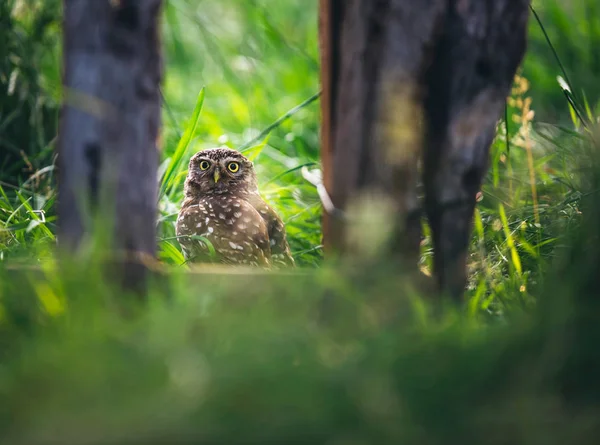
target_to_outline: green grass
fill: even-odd
[[[193,2],[184,0],[169,0],[163,16],[166,75],[163,87],[164,103],[159,218],[159,259],[178,268],[184,263],[173,227],[181,199],[188,160],[199,149],[222,145],[242,150],[255,161],[262,195],[284,218],[293,255],[300,266],[317,267],[322,263],[320,222],[321,206],[315,186],[302,176],[303,167],[319,170],[318,64],[316,2],[289,1],[284,4],[270,0],[247,2],[239,0]],[[493,314],[504,314],[507,308],[528,308],[534,302],[529,290],[542,282],[545,268],[566,229],[578,224],[581,189],[579,170],[584,163],[581,154],[581,124],[569,122],[546,123],[538,119],[539,86],[544,84],[544,97],[561,96],[561,116],[573,117],[554,74],[552,83],[546,85],[544,76],[560,72],[554,56],[569,59],[563,64],[568,72],[571,53],[556,33],[564,19],[580,9],[564,10],[558,17],[555,6],[541,6],[538,11],[557,54],[547,59],[548,44],[537,23],[532,17],[530,50],[524,64],[525,79],[516,83],[507,113],[509,137],[502,121],[491,154],[491,166],[477,210],[470,261],[469,296],[474,298],[474,308]],[[24,160],[23,156],[10,158],[10,169],[1,169],[0,223],[3,227],[0,237],[2,258],[38,260],[50,254],[55,227],[53,163],[48,151],[54,147],[50,134]],[[43,66],[40,75],[25,77],[17,85],[23,102],[32,101],[32,88],[45,96],[42,103],[55,104],[60,96],[58,3],[30,2],[29,14],[18,7],[6,32],[8,41],[19,41],[15,29],[27,30],[25,44],[9,46],[11,58],[23,66]],[[568,73],[573,86],[573,101],[584,115],[594,115],[594,88],[590,89],[587,108],[577,90],[579,76]],[[431,270],[431,244],[427,236],[423,243],[423,271]],[[27,118],[26,109],[20,108],[22,135],[35,120]],[[37,171],[35,178],[27,179],[14,169]],[[55,51],[42,55],[41,46],[50,43]],[[531,71],[533,65],[544,66],[543,76]],[[580,70],[591,65],[582,53]],[[544,51],[535,48],[544,43]]]
[[[534,0],[533,4],[542,19],[546,31],[574,88],[573,93],[583,102],[584,93],[597,116],[600,103],[600,87],[597,80],[600,76],[600,57],[597,51],[600,40],[600,12],[597,0]],[[560,90],[556,88],[556,75],[563,75],[552,49],[547,43],[542,30],[536,21],[532,20],[529,27],[530,39],[529,46],[530,54],[526,59],[524,65],[524,75],[532,80],[532,95],[539,108],[541,119],[564,123],[570,122],[564,108],[564,96]]]
[[[161,202],[161,237],[174,247],[179,248],[173,240],[175,215],[182,198],[182,185],[189,158],[200,149],[223,145],[249,152],[254,157],[261,191],[264,197],[283,216],[294,256],[298,265],[315,266],[321,262],[320,235],[320,204],[315,188],[302,177],[300,167],[318,168],[318,103],[313,101],[296,109],[319,90],[318,69],[316,5],[295,1],[281,5],[275,2],[202,2],[170,1],[165,12],[165,39],[167,71],[165,82],[164,155],[180,161],[169,192]],[[206,88],[202,112],[189,147],[182,154],[181,136],[196,122],[193,99],[202,88]]]
[[[476,211],[469,263],[468,303],[464,313],[436,308],[407,289],[400,273],[381,264],[358,271],[333,268],[322,261],[320,220],[321,206],[315,186],[303,177],[301,169],[320,170],[316,1],[168,0],[163,19],[166,70],[159,208],[159,259],[168,265],[168,280],[153,283],[147,306],[139,308],[102,277],[95,257],[84,258],[59,270],[55,256],[56,193],[52,152],[60,93],[59,2],[12,0],[0,6],[0,101],[0,149],[11,154],[0,164],[0,444],[63,443],[223,443],[524,443],[528,444],[595,443],[590,431],[598,427],[597,290],[599,184],[590,134],[598,115],[599,86],[594,51],[598,37],[596,18],[583,16],[585,8],[596,8],[589,0],[533,2],[556,52],[552,53],[537,21],[530,21],[530,50],[515,84],[491,151],[491,164]],[[230,278],[189,277],[173,230],[189,158],[198,150],[221,145],[241,150],[256,163],[261,193],[284,218],[293,254],[304,275]],[[433,257],[426,224],[421,270],[430,271]],[[572,87],[567,98],[556,77],[562,73],[555,56],[560,58]],[[40,266],[42,276],[11,270],[13,264]]]
[[[533,315],[516,315],[509,323],[490,327],[448,309],[441,318],[430,316],[431,306],[417,299],[389,297],[400,289],[401,279],[390,279],[390,270],[381,267],[351,272],[321,268],[302,278],[274,277],[268,283],[259,277],[224,278],[171,275],[167,284],[153,286],[148,303],[134,318],[120,315],[129,303],[88,264],[70,263],[64,273],[47,266],[45,281],[1,270],[0,285],[4,311],[0,325],[0,356],[3,364],[0,379],[0,437],[5,444],[103,444],[272,443],[325,444],[337,440],[371,443],[558,444],[571,441],[581,444],[596,444],[600,402],[597,316],[597,267],[600,255],[597,243],[590,245],[589,240],[598,238],[600,198],[595,192],[582,207],[588,216],[582,230],[567,239],[570,246],[540,295],[546,295]],[[591,178],[597,191],[600,170]],[[322,303],[327,297],[329,315]]]

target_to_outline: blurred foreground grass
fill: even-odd
[[[398,272],[382,266],[350,271],[326,267],[294,276],[277,275],[197,276],[173,272],[167,282],[154,285],[147,305],[132,318],[122,316],[124,308],[129,315],[135,304],[102,280],[93,264],[70,263],[63,274],[48,266],[45,280],[5,270],[0,271],[0,295],[4,306],[0,328],[0,444],[65,444],[303,443],[551,444],[596,444],[600,420],[598,297],[600,253],[600,173],[590,182],[590,193],[581,205],[585,218],[580,229],[564,240],[568,244],[538,295],[540,303],[533,313],[513,316],[510,323],[491,326],[449,309],[434,317],[431,305],[405,289]]]

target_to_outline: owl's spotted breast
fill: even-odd
[[[191,203],[183,208],[178,219],[177,230],[177,236],[185,236],[191,233],[207,239],[215,250],[215,257],[210,259],[210,250],[202,240],[195,239],[180,240],[185,256],[190,259],[233,264],[244,264],[258,266],[269,266],[271,258],[267,225],[257,212],[247,201],[230,197],[225,195],[215,199],[200,200],[195,204]]]

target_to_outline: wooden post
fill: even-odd
[[[99,216],[103,224],[109,224],[109,238],[117,257],[126,257],[127,261],[118,261],[126,287],[136,287],[143,282],[145,274],[137,259],[144,256],[153,257],[156,249],[155,230],[156,223],[158,151],[156,146],[160,124],[160,103],[159,86],[162,74],[159,38],[159,16],[162,0],[64,0],[64,102],[61,118],[58,153],[59,171],[58,241],[63,250],[76,251],[83,239],[92,234],[92,221]]]
[[[331,172],[332,143],[331,135],[333,127],[332,120],[332,84],[332,65],[335,63],[331,54],[332,46],[332,18],[330,13],[331,5],[334,0],[319,0],[319,44],[320,48],[321,100],[321,150],[322,178],[324,186],[328,193],[332,189]],[[331,252],[331,216],[324,212],[322,220],[322,227],[324,248],[325,252]]]
[[[394,228],[382,254],[403,259],[402,264],[417,268],[420,236],[420,204],[415,190],[419,178],[425,186],[425,208],[433,234],[436,277],[440,290],[458,298],[462,293],[465,282],[466,257],[476,194],[487,169],[488,151],[515,73],[525,51],[529,0],[321,0],[320,36],[322,65],[323,101],[322,153],[325,184],[335,207],[347,212],[360,198],[381,197],[392,211],[380,220],[392,219]],[[353,220],[341,221],[326,213],[324,217],[324,243],[329,252],[353,253],[351,247],[356,238],[382,229],[377,225],[352,232]],[[423,177],[417,175],[419,159],[423,160]]]

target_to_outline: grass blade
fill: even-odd
[[[252,162],[258,157],[268,142],[270,135],[269,133],[264,139],[263,141],[256,145],[247,148],[243,151],[246,158],[247,158]]]
[[[522,267],[519,255],[514,242],[509,226],[504,207],[502,204],[499,204],[499,216],[500,216],[504,232],[511,255],[511,259],[514,267],[518,275],[521,276],[522,274]]]
[[[160,197],[164,196],[168,189],[171,187],[176,171],[180,164],[182,159],[186,152],[198,126],[200,114],[203,106],[205,94],[205,88],[203,87],[199,92],[194,110],[192,116],[190,125],[185,130],[183,135],[180,139],[176,149],[166,169],[161,182],[160,193]]]
[[[180,265],[185,264],[185,259],[180,250],[178,249],[168,241],[162,241],[160,244],[159,256],[161,260],[165,261],[169,260],[175,264]]]
[[[255,137],[238,148],[238,151],[242,153],[248,149],[259,141],[266,137],[269,133],[295,114],[319,98],[321,94],[321,90],[310,97],[287,112],[262,131]]]

